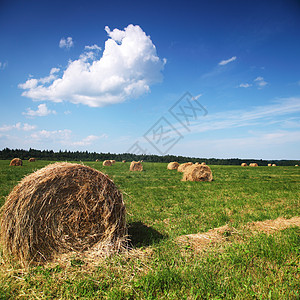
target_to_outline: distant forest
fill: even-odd
[[[16,157],[20,158],[23,160],[27,160],[32,157],[42,160],[59,161],[94,161],[97,159],[101,161],[108,159],[113,159],[117,161],[121,161],[123,160],[130,161],[134,160],[136,161],[143,160],[146,162],[162,162],[167,163],[172,161],[176,161],[180,163],[191,161],[192,162],[204,162],[210,165],[239,165],[243,162],[249,163],[254,162],[261,166],[265,166],[269,163],[274,163],[280,166],[294,166],[295,164],[299,164],[299,161],[293,160],[273,160],[241,159],[237,158],[223,159],[211,158],[189,157],[170,155],[161,156],[157,155],[139,155],[128,153],[119,154],[109,153],[102,153],[83,151],[61,151],[55,152],[52,150],[41,150],[31,149],[27,150],[19,149],[12,149],[6,148],[0,151],[0,160],[10,160]]]

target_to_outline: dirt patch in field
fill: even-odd
[[[256,234],[254,233],[264,232],[268,234],[291,227],[296,226],[300,227],[300,217],[294,217],[290,219],[286,219],[280,217],[274,220],[270,220],[253,222],[247,224],[243,226],[241,230],[236,229],[227,225],[209,230],[208,232],[202,233],[192,234],[180,236],[176,239],[176,242],[186,247],[192,247],[195,252],[200,252],[206,248],[210,246],[221,244],[235,240],[236,240],[242,237],[243,232],[250,232],[250,234]]]

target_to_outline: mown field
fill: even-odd
[[[122,253],[97,261],[92,264],[72,255],[62,263],[57,262],[48,265],[23,269],[16,264],[7,264],[1,258],[0,273],[0,299],[169,299],[300,299],[300,227],[293,227],[269,234],[263,233],[253,234],[242,227],[249,222],[260,221],[282,217],[289,218],[300,215],[300,167],[273,167],[243,168],[239,166],[211,166],[214,178],[214,182],[181,182],[182,174],[175,171],[166,169],[167,164],[159,163],[143,163],[145,171],[141,172],[129,172],[129,163],[123,164],[119,162],[111,167],[103,167],[101,162],[85,162],[85,164],[102,171],[109,175],[123,193],[127,211],[127,220],[133,251]],[[177,244],[176,238],[183,235],[207,231],[226,224],[235,228],[236,235],[228,237],[228,241],[196,253],[191,246]],[[0,204],[3,205],[5,198],[18,181],[31,172],[50,163],[46,161],[39,161],[32,163],[25,161],[23,167],[9,167],[9,161],[0,161]]]

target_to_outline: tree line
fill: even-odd
[[[0,151],[0,160],[10,160],[16,157],[20,158],[23,160],[27,160],[32,157],[42,160],[59,161],[94,161],[97,159],[100,161],[111,159],[118,161],[124,160],[129,161],[136,160],[134,161],[157,162],[162,162],[167,163],[172,161],[176,161],[182,163],[190,161],[194,163],[197,162],[204,162],[210,165],[239,165],[243,162],[248,163],[256,163],[261,166],[265,166],[269,163],[274,163],[279,166],[294,166],[295,164],[299,164],[299,161],[293,160],[268,160],[229,158],[231,159],[208,158],[194,157],[190,157],[170,155],[161,156],[157,155],[150,155],[146,154],[140,155],[129,153],[116,154],[114,153],[102,153],[83,151],[61,151],[55,152],[52,150],[41,150],[31,149],[27,150],[21,149],[13,149],[5,148]]]

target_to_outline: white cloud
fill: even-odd
[[[4,70],[6,68],[7,64],[6,62],[0,62],[0,70]]]
[[[253,86],[251,85],[253,84],[246,83],[242,83],[238,86],[244,88],[246,88]]]
[[[1,127],[0,128],[0,132],[7,132],[16,129],[18,130],[29,131],[33,130],[37,127],[35,125],[31,125],[26,123],[23,124],[23,126],[21,122],[19,122],[13,125],[4,125]]]
[[[222,66],[227,64],[231,62],[236,60],[237,58],[238,57],[235,56],[231,57],[232,58],[225,60],[221,60],[223,61],[219,62],[219,65],[223,65]]]
[[[136,98],[150,91],[150,86],[155,83],[162,81],[162,71],[167,60],[161,60],[157,55],[155,46],[151,40],[139,26],[129,25],[123,30],[115,29],[111,31],[108,27],[104,27],[108,34],[109,38],[105,43],[105,47],[102,56],[98,59],[96,59],[93,51],[85,52],[80,56],[78,60],[71,61],[61,77],[54,80],[51,85],[46,86],[41,79],[34,82],[30,79],[19,87],[26,90],[21,95],[37,100],[48,100],[56,102],[68,101],[76,104],[80,103],[92,107],[99,107],[111,104],[123,102],[129,99]]]
[[[54,110],[49,110],[46,105],[47,104],[40,104],[39,106],[38,104],[38,109],[35,111],[30,108],[27,108],[27,112],[23,112],[22,114],[27,116],[29,117],[42,116],[46,116],[50,114],[56,114],[56,111]]]
[[[254,82],[261,88],[267,85],[268,84],[264,79],[263,77],[259,76],[258,77],[254,79]]]
[[[101,51],[101,47],[99,47],[99,46],[95,44],[91,46],[85,46],[85,50],[92,50]]]
[[[72,39],[72,37],[68,37],[66,38],[61,38],[60,43],[59,41],[59,46],[60,48],[64,48],[68,49],[72,47],[73,47],[74,43]]]
[[[80,141],[76,142],[73,142],[72,145],[77,146],[86,146],[90,145],[95,141],[101,138],[105,138],[109,137],[105,134],[104,134],[100,136],[90,135]]]

